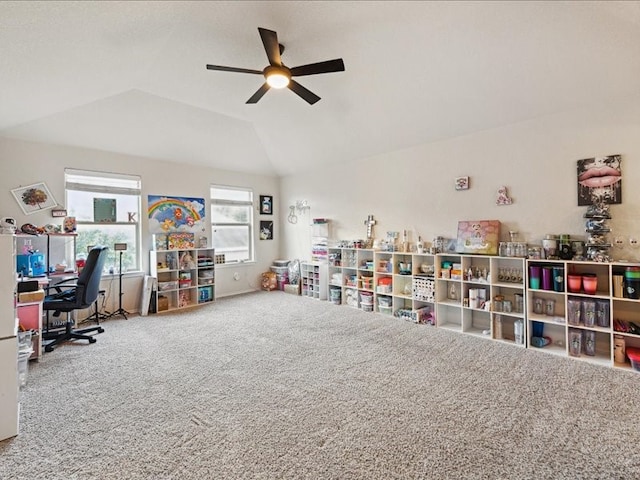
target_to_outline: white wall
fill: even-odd
[[[146,213],[147,194],[209,198],[209,187],[211,183],[252,188],[256,197],[260,194],[274,195],[274,205],[279,204],[279,185],[278,178],[237,173],[113,153],[72,147],[48,145],[0,138],[0,216],[8,216],[16,218],[18,226],[28,222],[38,226],[49,224],[61,224],[61,219],[52,218],[49,210],[25,216],[9,190],[22,186],[44,181],[59,204],[64,207],[64,169],[68,167],[88,170],[135,174],[142,176],[142,223],[143,271],[148,272],[148,250],[151,244]],[[273,260],[280,258],[279,241],[259,241],[256,227],[254,239],[257,259],[256,263],[217,268],[216,293],[218,297],[259,289],[260,274],[268,270]],[[130,311],[138,310],[141,276],[130,276],[124,280],[124,307]],[[112,305],[107,306],[108,310],[117,308],[117,281],[106,279]],[[274,212],[273,218],[275,227],[274,238],[278,239],[280,235],[278,228],[279,212]],[[260,219],[256,209],[255,216],[256,226]],[[234,273],[239,273],[241,279],[233,280]],[[211,218],[207,200],[207,219]],[[212,233],[208,231],[203,234],[210,238]]]
[[[455,239],[459,220],[496,219],[502,221],[502,238],[507,241],[509,230],[519,231],[521,239],[538,244],[547,232],[585,238],[583,215],[587,207],[577,207],[576,160],[612,154],[622,154],[623,204],[611,206],[613,235],[640,237],[640,199],[635,190],[640,177],[640,95],[634,97],[514,124],[453,139],[383,154],[351,163],[340,163],[303,174],[286,177],[281,180],[280,214],[283,224],[284,237],[283,254],[289,258],[309,258],[310,224],[311,218],[324,217],[332,220],[332,238],[349,240],[366,238],[364,221],[369,213],[377,220],[373,235],[382,239],[388,231],[410,230],[412,242],[416,232],[429,242],[437,235]],[[303,198],[313,208],[294,225],[287,222],[288,206]],[[511,206],[496,206],[497,188],[505,184],[514,202]],[[613,250],[615,258],[640,260],[640,249]],[[470,190],[454,191],[454,177],[470,175]]]

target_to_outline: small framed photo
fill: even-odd
[[[29,215],[41,211],[53,208],[57,206],[57,203],[53,196],[44,182],[28,185],[30,186],[21,187],[11,190],[12,193],[17,202],[20,206],[25,215]]]
[[[260,229],[259,236],[260,240],[273,240],[273,221],[260,221]]]
[[[457,177],[455,180],[455,189],[458,190],[465,190],[469,189],[469,178],[468,176],[464,176],[462,177]]]
[[[260,202],[259,211],[261,215],[271,215],[273,212],[273,197],[269,195],[259,195]]]

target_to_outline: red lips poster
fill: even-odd
[[[577,164],[578,198],[578,206],[584,206],[604,203],[607,204],[620,204],[622,200],[622,188],[621,155],[613,155],[604,157],[597,157],[586,159],[578,160]]]

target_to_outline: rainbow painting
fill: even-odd
[[[201,232],[205,228],[204,224],[205,212],[205,202],[203,198],[178,197],[174,197],[155,195],[148,195],[148,207],[149,229],[150,233],[189,232]]]

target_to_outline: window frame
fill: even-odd
[[[69,168],[65,168],[64,172],[65,178],[65,202],[68,211],[72,211],[69,199],[69,191],[103,195],[124,195],[136,197],[136,205],[137,209],[135,222],[128,221],[102,222],[88,221],[76,218],[76,226],[85,226],[108,227],[113,226],[134,227],[134,244],[129,249],[135,248],[135,255],[133,255],[134,265],[127,269],[123,269],[123,274],[142,272],[142,227],[141,223],[142,207],[142,177],[138,175],[126,174]],[[125,182],[132,182],[136,185],[131,187],[123,186],[107,186],[108,182],[101,184],[89,181],[82,182],[81,177],[96,179],[108,179]],[[106,245],[113,253],[115,255],[114,245]],[[76,256],[88,253],[77,250]],[[112,269],[116,269],[118,265],[109,268],[109,274]]]
[[[252,188],[217,184],[210,184],[210,201],[211,223],[212,246],[215,248],[214,240],[216,227],[246,227],[247,231],[248,259],[228,261],[225,256],[225,262],[218,265],[220,266],[229,265],[235,265],[255,262],[254,222],[254,210],[255,206],[254,201],[255,196]],[[249,215],[247,222],[216,222],[213,208],[217,205],[243,207],[247,207]],[[244,192],[248,194],[250,200],[233,200],[218,198],[214,196],[214,190],[220,190]],[[216,255],[219,253],[216,248]]]

